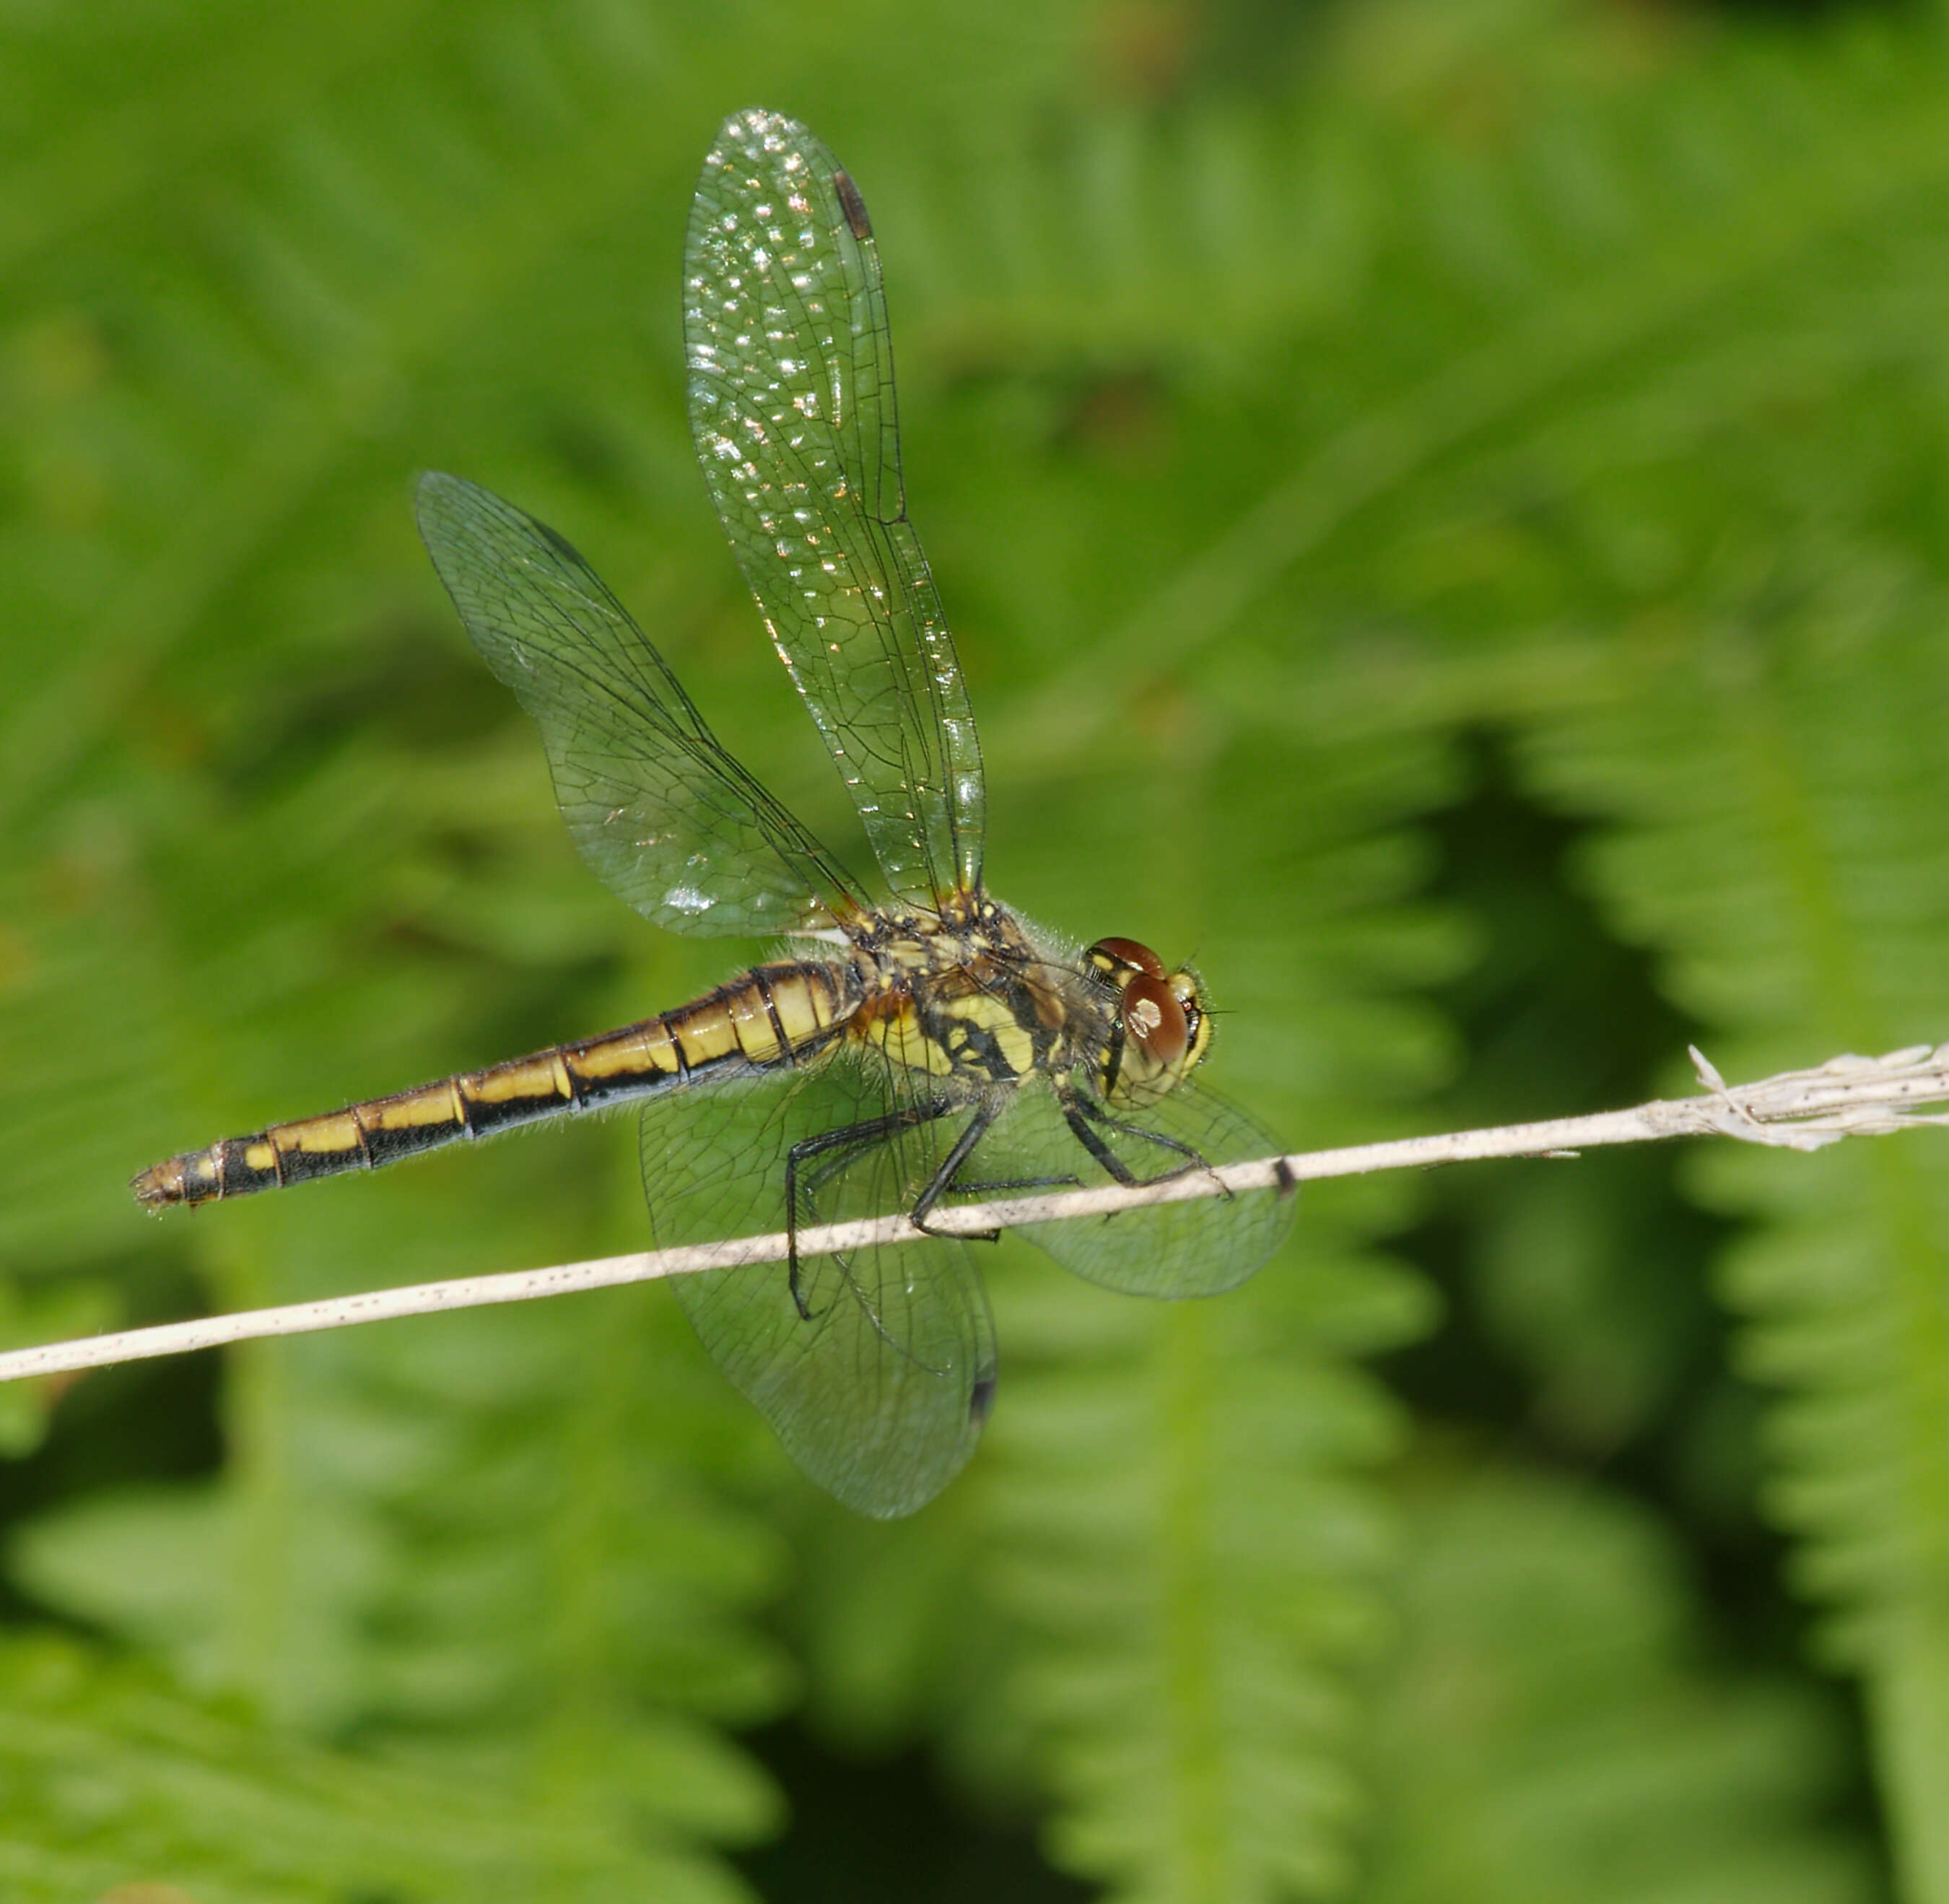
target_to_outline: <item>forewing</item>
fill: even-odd
[[[972,1454],[995,1383],[996,1348],[985,1294],[965,1244],[934,1239],[800,1260],[802,1314],[783,1262],[677,1277],[670,1284],[704,1346],[735,1386],[756,1405],[805,1472],[850,1507],[881,1518],[912,1513],[939,1493]],[[657,1239],[664,1246],[785,1229],[786,1156],[794,1144],[870,1121],[886,1109],[885,1077],[841,1052],[811,1071],[772,1075],[699,1094],[679,1093],[646,1105],[641,1124],[644,1177]],[[801,1222],[841,1221],[907,1209],[959,1123],[952,1120],[869,1143],[832,1150],[807,1161],[810,1197],[801,1197]]]
[[[704,165],[689,223],[685,317],[692,425],[707,482],[737,558],[779,649],[853,798],[876,856],[894,892],[915,905],[936,906],[953,889],[979,885],[984,798],[978,742],[959,663],[919,540],[905,516],[890,337],[876,247],[857,191],[825,145],[794,120],[754,109],[727,120]]]
[[[1294,1196],[1257,1191],[1125,1210],[1109,1216],[1023,1226],[1019,1231],[1066,1268],[1092,1281],[1126,1293],[1165,1299],[1214,1295],[1242,1284],[1270,1257],[1288,1232],[1294,1213]],[[1133,1176],[1147,1180],[1183,1167],[1214,1166],[1278,1155],[1279,1146],[1234,1106],[1196,1083],[1187,1081],[1153,1106],[1121,1120],[1124,1130],[1099,1124],[1093,1128]],[[975,1171],[990,1177],[1005,1169],[1013,1179],[1066,1178],[1092,1187],[1112,1181],[1068,1127],[1052,1091],[1030,1092],[978,1155]]]
[[[597,875],[625,901],[666,929],[702,935],[757,935],[828,926],[856,910],[838,870],[822,848],[719,744],[657,650],[576,550],[552,530],[484,490],[452,475],[430,472],[419,483],[417,518],[430,553],[477,649],[541,729],[561,808],[577,847]]]

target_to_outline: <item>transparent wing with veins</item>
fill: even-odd
[[[978,744],[963,678],[919,542],[904,512],[889,330],[877,250],[859,194],[830,151],[802,125],[755,109],[727,120],[704,163],[686,246],[685,324],[692,431],[720,519],[771,634],[853,799],[879,863],[897,896],[933,908],[980,883],[984,793]]]
[[[422,478],[417,496],[419,527],[436,566],[477,650],[541,729],[563,817],[582,856],[612,891],[658,925],[677,932],[716,936],[824,929],[857,915],[859,906],[827,851],[720,745],[654,646],[573,547],[552,530],[480,487],[437,472]]]
[[[943,1237],[799,1258],[797,1291],[785,1265],[774,1262],[673,1278],[670,1285],[707,1349],[733,1383],[762,1411],[794,1458],[822,1486],[853,1509],[882,1518],[911,1513],[938,1493],[967,1461],[976,1445],[995,1384],[996,1346],[986,1296],[968,1244]],[[891,1073],[884,1062],[843,1050],[804,1069],[754,1078],[713,1093],[651,1100],[642,1114],[641,1153],[645,1190],[659,1246],[782,1228],[786,1219],[788,1160],[795,1144],[810,1146],[798,1166],[791,1216],[800,1228],[910,1209],[965,1122],[966,1112],[888,1128],[889,1119],[921,1105],[915,1073]]]

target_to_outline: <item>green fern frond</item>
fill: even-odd
[[[1727,614],[1675,667],[1668,691],[1644,708],[1537,734],[1534,753],[1544,785],[1615,827],[1591,860],[1592,878],[1630,929],[1660,949],[1673,991],[1716,1028],[1722,1058],[1742,1065],[1798,1042],[1885,1049],[1935,1032],[1944,1004],[1935,976],[1949,929],[1941,876],[1949,844],[1933,788],[1940,763],[1935,697],[1949,693],[1949,654],[1939,632],[1949,591],[1915,585],[1869,608],[1824,595]],[[1867,1678],[1890,1790],[1904,1809],[1919,1891],[1948,1865],[1930,1794],[1947,1774],[1937,1714],[1949,1710],[1941,1635],[1949,1591],[1949,1341],[1942,1304],[1944,1178],[1916,1147],[1834,1158],[1789,1174],[1766,1158],[1701,1157],[1691,1175],[1704,1197],[1758,1226],[1726,1265],[1724,1293],[1749,1323],[1741,1360],[1748,1376],[1781,1392],[1770,1436],[1773,1510],[1808,1542],[1799,1578],[1835,1609],[1831,1654]]]
[[[727,1904],[744,1893],[707,1864],[644,1839],[634,1818],[596,1806],[556,1806],[542,1815],[511,1814],[490,1781],[398,1760],[390,1764],[268,1734],[241,1710],[188,1699],[150,1672],[99,1657],[75,1642],[42,1636],[0,1643],[0,1674],[7,1688],[7,1725],[0,1729],[0,1884],[21,1904],[64,1904],[76,1897],[135,1895],[139,1887],[218,1904],[315,1904],[365,1890],[409,1899],[437,1900],[499,1887],[535,1899],[609,1892]],[[634,1754],[627,1770],[645,1784],[672,1769],[657,1750]]]
[[[1191,1899],[1332,1895],[1346,1884],[1363,1800],[1348,1764],[1357,1725],[1354,1669],[1372,1659],[1383,1636],[1373,1587],[1391,1549],[1387,1516],[1372,1489],[1351,1478],[1397,1446],[1400,1423],[1377,1390],[1337,1364],[1348,1349],[1391,1343],[1419,1326],[1419,1303],[1367,1265],[1334,1262],[1314,1240],[1303,1274],[1277,1265],[1236,1300],[1158,1307],[1116,1302],[1038,1271],[1012,1278],[1003,1311],[1016,1352],[980,1504],[987,1534],[976,1562],[984,1587],[1018,1634],[1006,1681],[990,1696],[1028,1726],[1038,1766],[1057,1800],[1048,1840],[1058,1862],[1106,1883],[1117,1898]]]
[[[1689,1899],[1864,1904],[1880,1895],[1876,1874],[1856,1843],[1808,1822],[1837,1798],[1836,1728],[1821,1697],[1746,1672],[1700,1668],[1703,1622],[1665,1535],[1642,1514],[1562,1482],[1515,1473],[1469,1475],[1438,1465],[1418,1476],[1405,1529],[1400,1586],[1402,1644],[1385,1676],[1373,1741],[1374,1839],[1363,1904],[1464,1904],[1465,1900]]]
[[[719,1389],[661,1292],[632,1291],[618,1302],[570,1305],[545,1314],[476,1311],[452,1328],[378,1330],[247,1353],[232,1369],[226,1403],[230,1463],[220,1484],[98,1496],[42,1517],[11,1544],[11,1577],[26,1593],[140,1643],[191,1687],[240,1696],[287,1734],[344,1737],[500,1797],[510,1836],[533,1834],[536,1896],[568,1884],[570,1868],[546,1848],[570,1823],[662,1846],[682,1865],[695,1839],[744,1839],[769,1826],[770,1795],[716,1728],[769,1716],[788,1682],[782,1660],[748,1629],[751,1610],[777,1590],[779,1551],[748,1516],[715,1504],[708,1479],[737,1479],[745,1423]],[[274,1273],[244,1242],[224,1252],[232,1282],[275,1274],[288,1295],[341,1278],[346,1262],[384,1260],[403,1249],[425,1273],[479,1266],[479,1241],[448,1215],[449,1196],[429,1184],[397,1198],[315,1209],[302,1250],[284,1246]],[[497,1203],[504,1246],[518,1250],[564,1160],[537,1158],[514,1165]]]
[[[1487,344],[1459,384],[1438,372],[1366,514],[1365,545],[1336,527],[1313,571],[1425,660],[1411,718],[1462,713],[1477,684],[1496,683],[1482,713],[1516,730],[1534,789],[1561,810],[1605,823],[1586,876],[1618,929],[1658,954],[1664,985],[1722,1062],[1762,1072],[1798,1054],[1940,1038],[1944,1022],[1940,710],[1945,699],[1944,550],[1931,450],[1942,416],[1933,328],[1917,315],[1942,310],[1941,48],[1853,21],[1825,40],[1817,81],[1781,47],[1729,49],[1704,89],[1661,97],[1657,136],[1692,185],[1663,221],[1640,218],[1647,248],[1596,266],[1570,254],[1502,270],[1500,295],[1536,298],[1506,342]],[[1941,1670],[1948,1473],[1936,1172],[1920,1147],[1800,1165],[1756,1156],[1700,1158],[1688,1179],[1710,1206],[1761,1226],[1729,1261],[1724,1288],[1750,1323],[1742,1370],[1786,1392],[1773,1414],[1774,1512],[1806,1542],[1799,1576],[1835,1607],[1833,1654],[1865,1675],[1898,1834],[1901,1881],[1919,1898],[1949,1883],[1949,1843],[1938,1827],[1949,1686]],[[1565,629],[1603,629],[1591,665],[1565,674],[1555,652]],[[1567,703],[1505,692],[1529,656]],[[1464,642],[1503,650],[1507,672],[1487,670]]]

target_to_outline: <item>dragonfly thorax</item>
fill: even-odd
[[[957,912],[931,915],[875,914],[855,939],[853,969],[863,999],[850,1025],[851,1035],[903,1067],[977,1089],[1085,1070],[1105,1103],[1130,1111],[1153,1104],[1175,1089],[1201,1060],[1210,1042],[1211,1019],[1198,980],[1187,968],[1170,972],[1151,949],[1128,938],[1105,938],[1090,946],[1080,962],[1049,956],[1007,909],[985,898]]]
[[[991,900],[971,894],[961,904],[928,914],[869,913],[854,931],[853,969],[864,997],[849,1025],[850,1035],[900,1065],[978,1093],[1074,1065],[1078,1029],[1089,1040],[1103,1018],[1100,988],[1083,974],[1040,953],[1012,913]]]

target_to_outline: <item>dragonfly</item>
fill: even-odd
[[[969,1241],[928,1229],[931,1216],[1003,1190],[1151,1182],[1275,1153],[1276,1146],[1197,1078],[1214,1025],[1201,981],[1133,939],[1106,936],[1084,947],[1033,926],[985,889],[983,761],[964,677],[904,496],[882,267],[861,194],[825,144],[791,118],[754,108],[727,119],[704,161],[687,229],[684,312],[689,418],[708,490],[767,631],[850,795],[886,888],[877,900],[717,739],[657,650],[575,549],[555,530],[470,481],[434,472],[420,480],[417,519],[434,563],[476,649],[540,729],[561,811],[582,857],[615,894],[659,927],[681,934],[774,938],[781,950],[702,997],[619,1030],[179,1154],[139,1173],[131,1187],[144,1206],[193,1206],[379,1165],[539,1119],[639,1100],[642,1178],[659,1246],[785,1229],[788,1260],[675,1277],[671,1286],[705,1347],[810,1476],[849,1507],[881,1518],[911,1513],[938,1494],[970,1458],[996,1395],[997,1359],[991,1312]],[[1155,1297],[1208,1296],[1239,1285],[1272,1254],[1291,1219],[1290,1196],[1243,1193],[1027,1227],[1024,1234],[1067,1268],[1108,1288]],[[815,1226],[906,1212],[919,1237],[833,1254],[796,1246]]]

